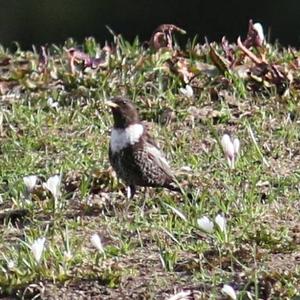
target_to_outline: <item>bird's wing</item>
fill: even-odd
[[[168,176],[172,178],[173,176],[173,174],[168,162],[167,161],[164,155],[160,150],[160,149],[151,143],[147,142],[146,141],[144,148],[144,149],[147,153],[150,160],[152,161],[153,167],[158,167]]]
[[[151,161],[152,161],[154,167],[156,166],[160,168],[170,179],[174,177],[173,173],[170,167],[168,162],[165,157],[164,153],[160,150],[159,146],[155,140],[149,133],[148,128],[149,127],[145,126],[146,129],[144,135],[145,146],[145,150],[148,152],[148,156]]]

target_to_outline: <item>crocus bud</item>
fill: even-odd
[[[258,46],[262,46],[265,41],[265,38],[262,25],[260,23],[256,23],[254,24],[253,25],[253,30],[255,30],[257,34],[257,36],[255,40]]]
[[[207,217],[206,216],[199,218],[197,221],[198,227],[203,231],[207,233],[212,233],[214,228],[214,223]]]
[[[237,296],[235,291],[230,285],[224,284],[224,285],[221,291],[224,295],[228,296],[230,299],[235,300],[237,299]]]
[[[240,146],[240,142],[238,138],[234,138],[233,143],[234,150],[234,154],[237,155],[239,154]]]
[[[61,177],[60,175],[54,175],[48,179],[46,183],[43,183],[43,187],[51,192],[51,193],[56,200],[58,199],[60,195],[60,191]]]
[[[224,153],[230,167],[230,168],[234,168],[234,156],[235,152],[234,150],[234,146],[228,134],[224,134],[222,138],[221,143]]]
[[[235,164],[236,158],[238,156],[240,148],[240,142],[238,138],[234,138],[233,142],[228,134],[224,134],[221,140],[221,144],[223,149],[223,151],[227,160],[229,167],[233,169]]]
[[[104,253],[104,249],[99,235],[96,233],[92,235],[90,239],[91,242],[94,247],[100,252]]]
[[[215,222],[218,226],[221,231],[224,232],[226,231],[226,221],[225,217],[221,216],[223,215],[218,214],[215,218]]]
[[[37,182],[38,177],[35,175],[31,175],[23,177],[23,181],[25,185],[28,192],[29,193],[31,193],[33,190]]]
[[[43,236],[43,238],[39,238],[32,243],[31,247],[31,251],[37,263],[39,263],[41,259],[44,248],[44,245],[46,240]]]

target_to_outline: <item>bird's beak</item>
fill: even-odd
[[[106,105],[112,108],[117,108],[118,106],[115,102],[108,100],[110,101],[106,101]]]

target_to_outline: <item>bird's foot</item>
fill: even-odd
[[[124,204],[124,209],[123,214],[127,216],[129,214],[129,210],[131,202],[130,200],[134,197],[136,190],[135,186],[127,186],[126,190],[127,194],[127,197]]]

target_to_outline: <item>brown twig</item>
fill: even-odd
[[[241,41],[241,39],[242,38],[238,37],[237,42],[238,47],[244,52],[244,54],[248,56],[254,63],[259,64],[266,63],[266,62],[260,59],[248,49],[245,47]]]

